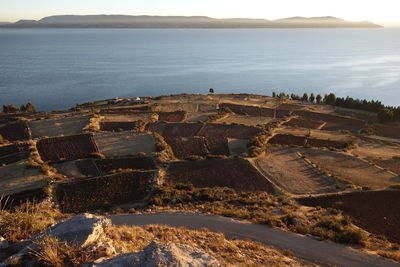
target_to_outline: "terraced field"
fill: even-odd
[[[196,187],[228,187],[233,188],[239,191],[263,191],[271,193],[275,193],[275,189],[273,185],[250,164],[247,160],[241,159],[220,159],[216,160],[185,161],[177,162],[171,162],[165,178],[165,182],[171,184],[183,183],[186,184],[191,184]]]
[[[302,153],[314,163],[318,165],[322,168],[340,177],[350,181],[356,185],[360,186],[381,188],[400,183],[400,177],[378,168],[364,161],[352,156],[342,153],[309,149],[303,149]]]
[[[304,205],[317,206],[342,210],[347,214],[352,217],[356,224],[372,233],[383,235],[393,242],[400,243],[400,232],[397,230],[400,229],[400,213],[397,212],[400,205],[400,191],[373,191],[369,192],[362,192],[307,198],[300,199],[299,202]]]
[[[293,148],[289,148],[273,147],[271,146],[267,148],[267,153],[255,159],[254,162],[255,166],[267,177],[274,183],[288,192],[292,194],[316,194],[341,191],[346,187],[346,184],[326,175],[314,168],[296,153],[300,150],[299,149]]]
[[[143,151],[147,155],[151,155],[155,150],[155,142],[153,138],[150,134],[143,133],[125,132],[117,132],[115,133],[97,133],[94,135],[94,139],[98,147],[99,152],[103,154],[107,157],[118,157],[131,155],[135,155]]]
[[[64,135],[64,136],[71,135],[77,135],[83,133],[83,129],[89,122],[89,117],[85,116],[79,117],[65,118],[53,119],[37,120],[29,121],[28,125],[32,133],[32,138],[47,137],[52,137]]]

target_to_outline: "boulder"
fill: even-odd
[[[77,246],[86,247],[95,242],[99,239],[104,232],[106,228],[111,225],[111,220],[107,218],[99,217],[90,214],[85,213],[76,216],[66,221],[60,223],[54,226],[50,231],[48,235],[55,237],[62,241],[66,241]]]
[[[148,267],[159,266],[157,267],[166,266],[183,267],[217,266],[221,266],[215,258],[201,250],[190,247],[185,245],[169,243],[161,243],[153,241],[152,243],[148,245],[145,249],[139,252],[122,254],[110,259],[104,260],[100,262],[91,264],[92,267],[104,267],[111,266],[122,267],[135,266]]]

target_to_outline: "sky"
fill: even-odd
[[[20,19],[39,19],[46,16],[69,14],[81,15],[98,14],[152,15],[180,15],[187,16],[200,15],[218,18],[256,18],[275,19],[296,16],[312,17],[317,16],[335,16],[346,20],[357,21],[367,20],[387,26],[400,26],[400,0],[0,0],[0,21],[14,22]]]

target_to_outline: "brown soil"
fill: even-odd
[[[26,140],[30,139],[30,132],[26,122],[20,121],[21,122],[11,123],[1,127],[0,130],[0,135],[7,140],[10,141]]]
[[[137,153],[143,152],[147,155],[151,155],[155,150],[155,143],[154,139],[151,135],[146,133],[124,132],[108,132],[106,133],[97,133],[94,135],[94,139],[98,147],[99,151],[107,157],[114,157],[118,156],[120,157],[139,154]]]
[[[149,131],[156,132],[165,137],[167,136],[174,137],[184,137],[195,136],[203,126],[203,124],[197,123],[150,123],[146,125],[146,131]]]
[[[321,121],[311,120],[313,119],[306,119],[301,117],[299,118],[293,118],[289,121],[284,123],[283,126],[286,126],[298,128],[317,129],[318,129],[325,123]]]
[[[193,155],[200,156],[204,156],[208,153],[206,141],[204,137],[201,137],[198,136],[194,137],[179,137],[173,138],[169,137],[165,138],[165,140],[171,147],[175,156],[176,157],[180,159],[186,159]]]
[[[320,148],[339,149],[346,149],[349,145],[349,143],[345,142],[329,140],[317,139],[311,138],[307,138],[306,147],[308,144],[308,146]]]
[[[165,183],[176,184],[178,183],[191,184],[196,187],[230,187],[240,191],[265,191],[269,193],[275,193],[273,185],[262,175],[247,161],[243,159],[220,159],[216,160],[186,161],[176,162],[172,162],[169,167],[165,179]]]
[[[26,159],[29,157],[30,153],[28,144],[11,144],[13,145],[0,146],[0,166],[3,165],[13,163],[21,160]]]
[[[398,212],[400,205],[400,191],[372,191],[368,192],[360,192],[347,194],[316,197],[299,199],[299,202],[304,205],[327,207],[343,210],[345,214],[347,214],[352,217],[355,223],[362,228],[372,233],[383,235],[393,242],[400,243],[400,212]]]
[[[150,112],[151,110],[152,109],[148,106],[142,106],[138,107],[120,108],[114,108],[104,109],[100,111],[100,114],[126,114],[135,113]]]
[[[270,140],[269,138],[268,144],[275,145],[280,145],[297,146],[304,147],[306,143],[306,138],[302,136],[298,136],[282,134],[275,134]]]
[[[33,138],[37,138],[46,136],[51,137],[65,135],[63,136],[81,134],[84,128],[89,122],[89,117],[75,117],[71,118],[66,118],[52,119],[29,121],[28,125],[31,130]]]
[[[296,154],[299,149],[291,148],[269,147],[268,146],[266,154],[261,156],[254,160],[256,166],[273,182],[284,190],[293,194],[315,194],[340,191],[344,188],[345,184],[331,177],[327,176],[320,171],[314,168],[303,159]]]
[[[184,111],[177,111],[173,112],[159,112],[157,113],[159,117],[158,118],[159,121],[168,122],[181,122],[185,120],[187,116],[187,113]]]
[[[308,119],[327,122],[322,129],[327,130],[333,131],[342,130],[347,130],[353,132],[357,132],[365,126],[365,122],[361,120],[354,119],[343,117],[338,116],[330,114],[320,113],[301,110],[296,110],[293,114],[298,115]]]
[[[374,160],[374,161],[376,164],[389,170],[400,175],[400,158],[394,158],[396,159],[380,160]]]
[[[136,122],[100,122],[100,130],[103,131],[129,131],[134,129],[137,124]]]
[[[107,207],[112,204],[120,204],[135,201],[141,201],[150,191],[151,180],[153,179],[154,172],[150,171],[144,172],[135,172],[119,173],[111,175],[93,178],[78,180],[74,180],[70,182],[60,183],[56,185],[56,195],[63,212],[80,212]]]
[[[373,124],[371,127],[376,135],[386,137],[397,139],[400,139],[400,127],[399,125],[381,124]]]
[[[247,139],[248,139],[256,135],[260,132],[260,129],[255,127],[240,125],[234,125],[214,124],[205,124],[203,128],[197,133],[197,135],[202,136],[204,136],[211,139],[218,136],[222,136],[226,138]]]
[[[356,185],[360,186],[375,187],[386,187],[400,182],[400,177],[391,174],[355,157],[345,154],[336,152],[307,149],[303,149],[302,153],[314,163],[318,165],[322,168],[340,177],[350,181]]]
[[[70,136],[49,138],[40,140],[37,143],[37,147],[40,155],[43,161],[74,160],[89,157],[93,153],[97,153],[98,151],[97,146],[92,135],[90,134],[83,134],[81,135],[76,135]]]

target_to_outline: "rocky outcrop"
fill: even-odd
[[[111,225],[111,220],[106,218],[101,217],[97,217],[93,215],[85,213],[76,216],[68,220],[58,224],[47,234],[54,237],[55,237],[62,241],[66,241],[71,244],[74,244],[81,247],[86,247],[96,242],[101,236],[105,231],[105,229]]]
[[[137,266],[145,267],[162,266],[173,266],[177,267],[190,266],[194,267],[207,266],[221,266],[215,258],[201,250],[190,247],[185,245],[169,243],[160,243],[154,241],[146,247],[143,251],[131,253],[122,254],[110,259],[105,260],[89,265],[92,267],[101,267],[116,266],[120,267]]]

